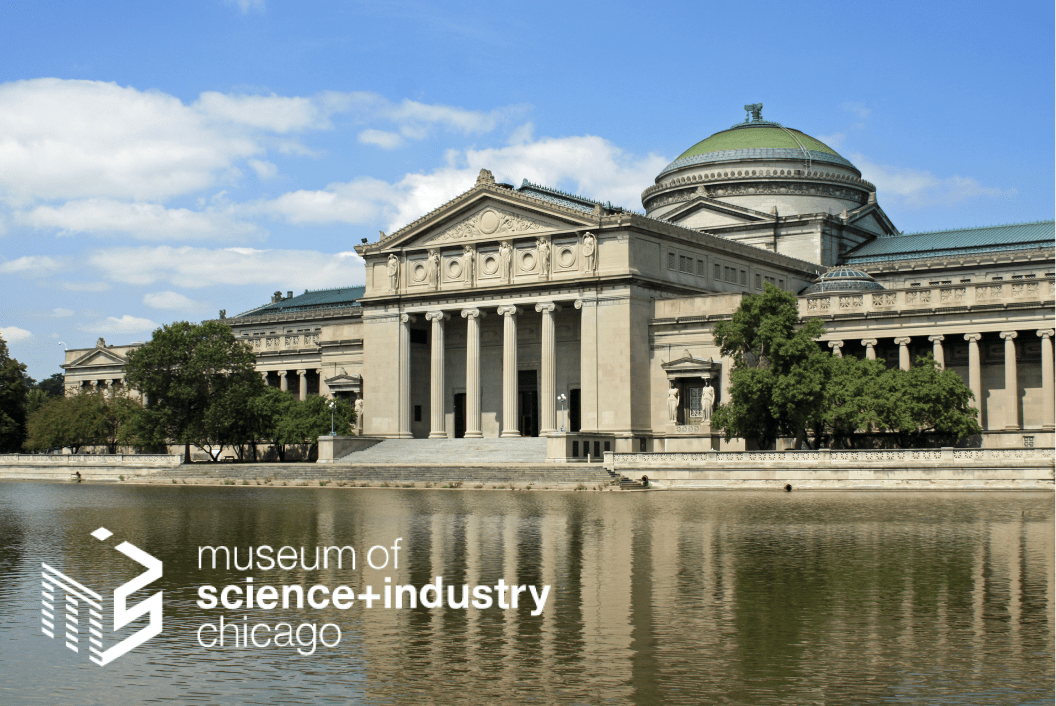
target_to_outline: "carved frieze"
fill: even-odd
[[[649,201],[646,208],[651,209],[670,204],[685,202],[699,195],[711,198],[719,198],[731,196],[762,195],[786,195],[830,197],[862,204],[866,203],[867,195],[860,190],[837,185],[806,182],[750,182],[735,184],[700,185],[694,189],[687,189],[665,194]]]
[[[488,207],[474,214],[468,218],[430,237],[429,242],[439,242],[475,239],[488,236],[506,235],[551,230],[553,226],[543,221],[521,214],[493,207]]]

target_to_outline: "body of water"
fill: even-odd
[[[142,486],[0,482],[0,704],[283,703],[417,704],[552,703],[599,704],[1052,704],[1054,695],[1054,519],[1052,493],[748,492],[564,492]],[[143,570],[113,548],[124,540],[163,561],[163,576],[130,600],[164,591],[163,632],[105,667],[88,661],[86,629],[77,654],[41,631],[41,563],[46,563],[105,596]],[[326,587],[316,598],[347,585],[343,607],[297,608],[291,591],[288,607],[201,607],[200,586],[238,586],[228,597],[245,594],[251,578],[259,599],[265,586]],[[457,604],[465,587],[486,586],[497,603],[499,582],[526,587],[515,609],[408,606],[440,576]],[[237,548],[242,563],[251,547],[259,563],[250,570],[199,565],[199,546]],[[283,623],[301,631],[302,646],[233,646],[242,631],[262,624],[255,637],[278,636]],[[268,566],[260,547],[306,549],[289,570]],[[316,547],[352,547],[339,568],[333,551],[326,567],[313,565]],[[410,586],[401,609],[382,605],[385,586]],[[233,624],[224,647],[207,646],[221,620]],[[370,607],[359,596],[369,587],[380,596]],[[106,542],[90,536],[100,526],[114,533]],[[325,626],[321,639],[308,647],[310,631]],[[134,626],[106,639],[108,645],[134,631]]]

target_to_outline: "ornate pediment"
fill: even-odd
[[[692,356],[687,349],[683,357],[666,363],[662,363],[661,366],[669,378],[688,377],[701,377],[708,378],[717,376],[722,364],[717,363],[711,358],[705,360]]]
[[[358,374],[350,374],[344,372],[333,377],[324,379],[327,388],[334,392],[353,392],[360,393],[362,385],[362,377]]]
[[[497,239],[522,234],[533,234],[558,229],[561,225],[537,217],[490,205],[477,210],[467,217],[426,237],[424,241],[433,244],[438,244],[486,239]]]
[[[124,365],[127,361],[125,358],[101,347],[86,353],[65,366],[66,368],[79,367]]]

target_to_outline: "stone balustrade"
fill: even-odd
[[[936,309],[966,307],[1005,308],[1020,303],[1051,301],[1056,294],[1056,283],[1051,279],[1025,279],[1021,280],[952,284],[868,292],[835,292],[806,296],[799,299],[800,315],[804,317],[893,312],[932,311]]]

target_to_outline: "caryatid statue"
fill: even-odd
[[[394,254],[390,254],[387,263],[387,272],[389,279],[389,285],[390,291],[396,292],[399,287],[399,258]]]
[[[674,424],[677,424],[678,409],[680,402],[680,393],[678,387],[672,384],[668,391],[668,397],[667,402],[669,417],[669,421]]]
[[[363,398],[360,398],[355,401],[354,407],[356,416],[355,427],[354,427],[357,431],[358,435],[362,435],[363,425],[363,413],[364,407]]]
[[[550,268],[551,245],[548,238],[539,238],[537,241],[540,263],[540,277],[549,278]]]
[[[512,263],[513,251],[511,243],[508,241],[503,241],[500,245],[499,253],[503,271],[503,277],[507,282],[511,281],[512,271]]]
[[[585,272],[594,273],[596,268],[596,260],[597,242],[595,237],[592,233],[588,233],[583,237],[582,252],[584,259]]]
[[[475,256],[474,248],[468,245],[463,247],[462,266],[464,281],[471,286],[474,280]]]
[[[702,394],[702,407],[703,421],[710,422],[711,417],[715,400],[715,389],[710,386],[710,380],[706,378]]]
[[[430,283],[435,287],[439,287],[440,279],[440,270],[441,258],[438,250],[431,250],[429,253],[429,260],[430,264],[429,271],[429,275]]]

